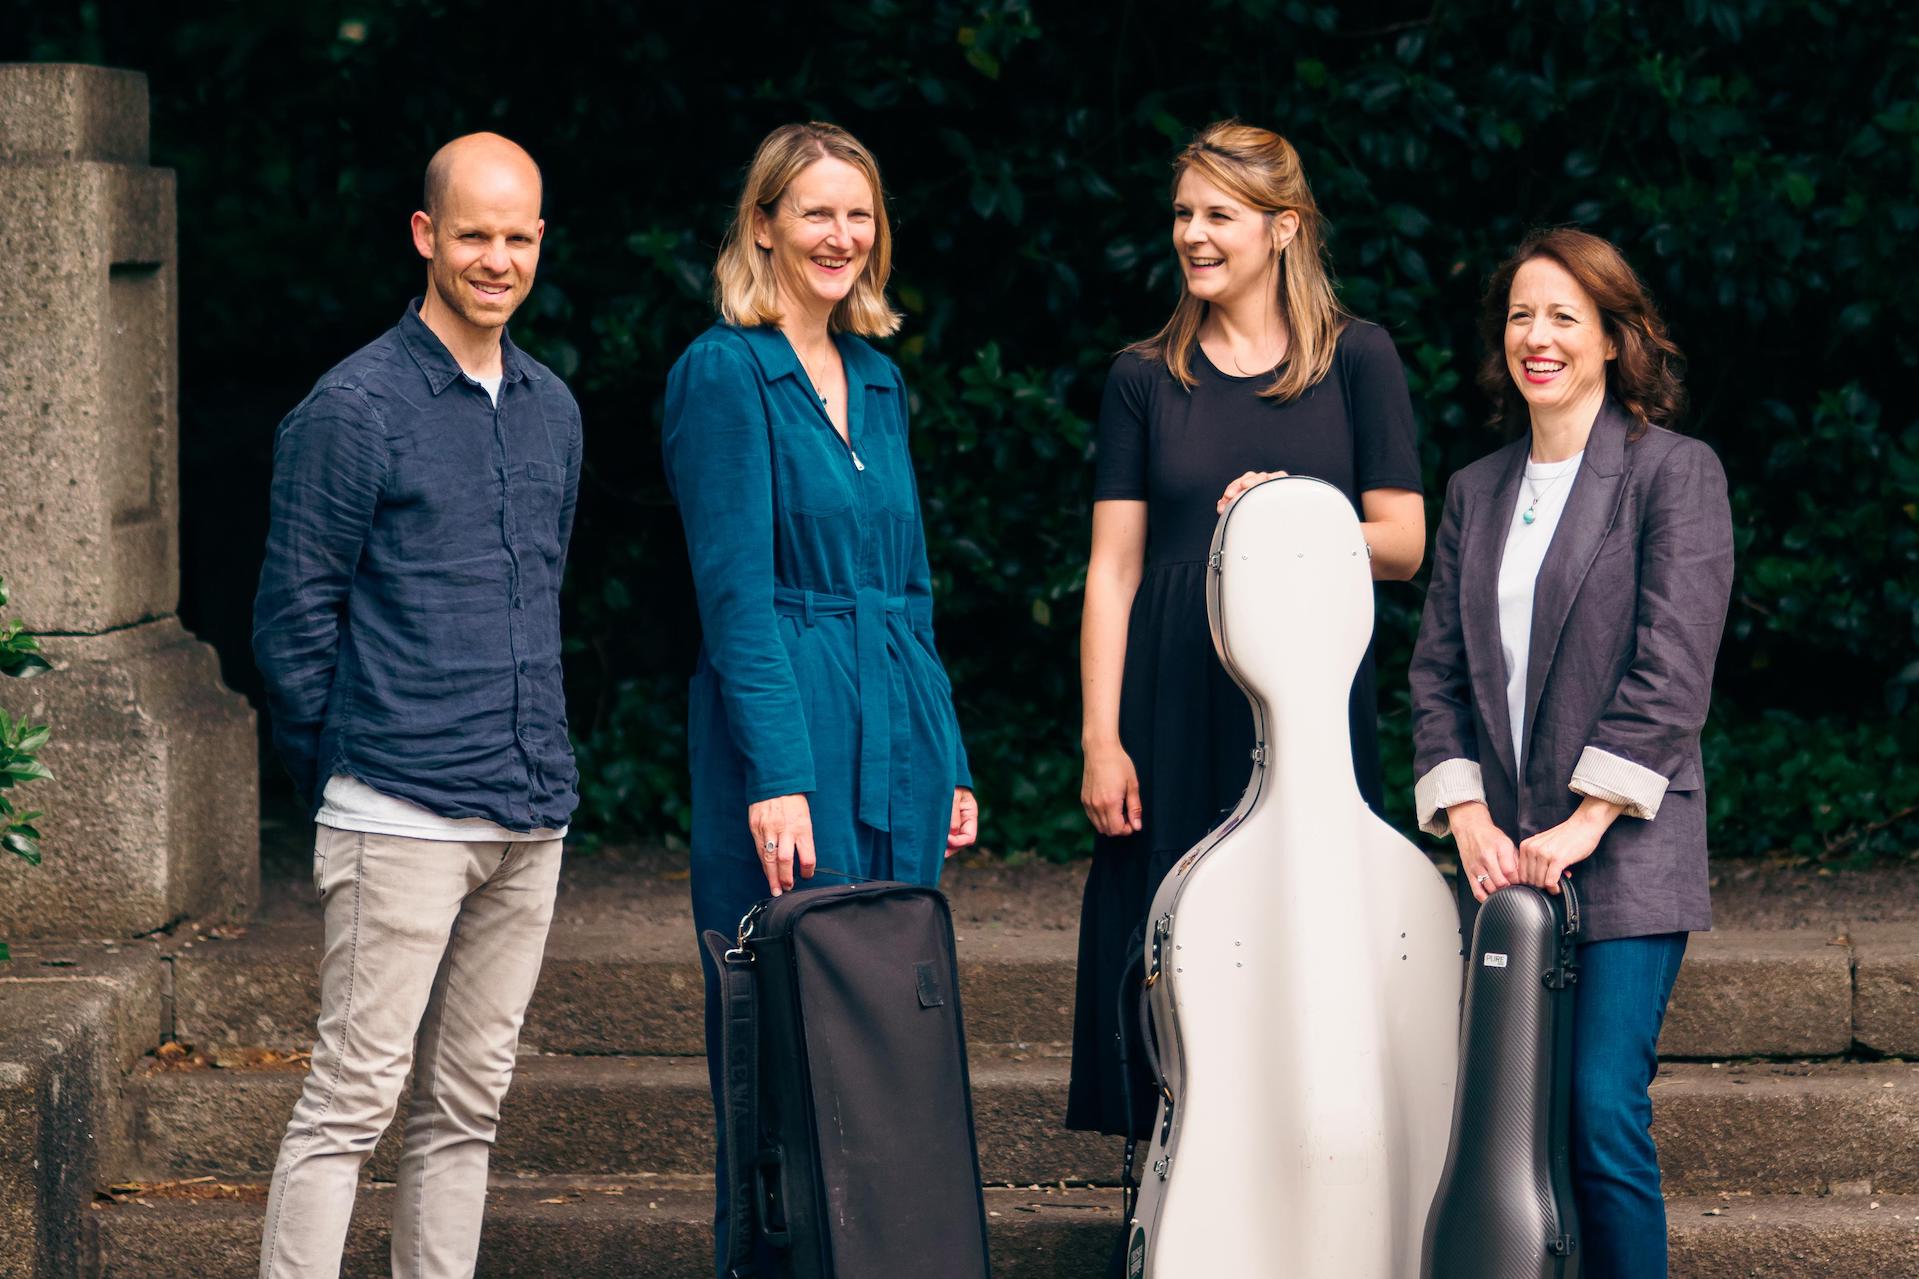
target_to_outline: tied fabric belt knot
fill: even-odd
[[[774,591],[775,608],[780,614],[801,618],[809,628],[821,617],[851,615],[854,621],[857,688],[859,699],[859,790],[857,818],[875,830],[890,831],[892,683],[887,658],[886,615],[907,615],[907,597],[887,595],[875,588],[862,588],[851,597],[779,586]]]

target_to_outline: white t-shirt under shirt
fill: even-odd
[[[1501,643],[1507,670],[1506,690],[1516,765],[1523,770],[1525,696],[1536,579],[1574,485],[1584,450],[1561,462],[1540,463],[1528,459],[1509,526],[1498,578],[1498,602]],[[1524,518],[1529,510],[1534,517],[1529,524]]]
[[[465,842],[533,842],[565,838],[567,827],[556,830],[543,828],[525,832],[512,831],[482,817],[446,818],[411,802],[385,794],[348,775],[339,774],[329,778],[315,822],[337,829],[394,835],[420,839]],[[503,375],[474,378],[497,407]]]
[[[385,794],[351,776],[336,773],[326,785],[316,823],[337,829],[402,836],[416,839],[464,842],[536,842],[565,838],[568,828],[513,831],[481,817],[447,818],[409,801]]]

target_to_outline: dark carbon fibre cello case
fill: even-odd
[[[1566,878],[1557,897],[1521,884],[1497,890],[1480,908],[1473,932],[1463,1014],[1459,1080],[1449,1153],[1427,1226],[1422,1259],[1422,1279],[1576,1279],[1580,1271],[1579,1237],[1569,1159],[1571,1039],[1579,909],[1572,882]]]

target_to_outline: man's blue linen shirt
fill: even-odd
[[[329,371],[277,430],[271,496],[271,524],[255,607],[253,646],[265,682],[277,747],[314,810],[328,777],[341,772],[445,817],[482,817],[514,830],[563,827],[577,804],[577,775],[566,724],[560,652],[559,592],[579,486],[582,446],[578,406],[560,379],[502,335],[503,376],[497,407],[421,320],[417,298],[394,328]]]

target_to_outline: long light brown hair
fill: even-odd
[[[1173,162],[1173,192],[1189,169],[1271,220],[1289,209],[1299,217],[1298,233],[1277,262],[1277,302],[1288,329],[1288,353],[1271,386],[1260,390],[1260,396],[1291,401],[1319,382],[1331,368],[1338,336],[1350,317],[1336,298],[1325,249],[1325,221],[1308,185],[1296,149],[1278,133],[1228,119],[1204,128]],[[1210,305],[1189,293],[1182,279],[1180,298],[1169,321],[1156,335],[1127,348],[1162,363],[1188,389],[1197,384],[1191,370],[1192,352]]]
[[[811,122],[784,125],[771,132],[757,147],[744,182],[733,219],[715,265],[714,301],[725,322],[745,327],[780,324],[782,316],[770,250],[759,248],[755,238],[755,214],[771,217],[793,181],[810,165],[831,156],[861,170],[871,189],[875,230],[873,247],[861,273],[846,297],[836,305],[828,322],[831,332],[848,331],[864,337],[886,337],[897,331],[902,319],[886,301],[884,290],[890,274],[891,236],[883,188],[876,162],[870,152],[848,132],[830,123]]]
[[[1518,270],[1528,261],[1544,257],[1563,267],[1591,297],[1600,314],[1605,335],[1613,341],[1617,356],[1606,364],[1607,390],[1635,420],[1628,439],[1638,440],[1650,426],[1672,427],[1684,414],[1683,355],[1671,338],[1646,288],[1618,248],[1604,238],[1568,226],[1533,231],[1492,275],[1482,302],[1479,322],[1484,351],[1476,381],[1493,401],[1492,425],[1529,423],[1529,411],[1507,365],[1504,338],[1511,287]]]

